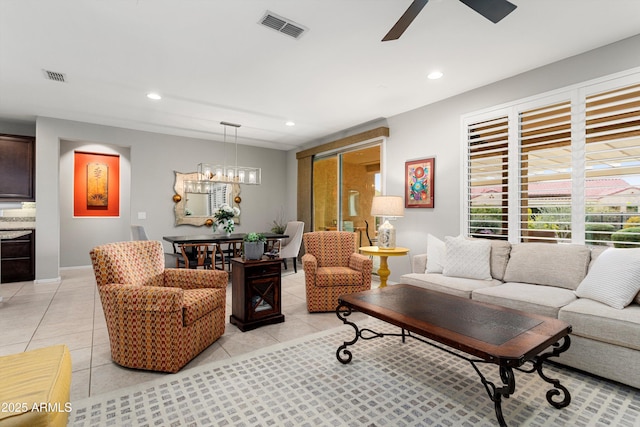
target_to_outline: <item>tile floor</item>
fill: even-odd
[[[73,366],[71,396],[73,401],[151,380],[170,374],[136,370],[121,367],[111,361],[106,325],[92,269],[88,267],[61,270],[61,282],[53,284],[37,284],[26,282],[0,284],[0,295],[4,298],[0,305],[0,356],[62,343],[66,344],[71,352]],[[228,322],[231,311],[231,285],[227,289],[227,325],[223,336],[189,363],[183,370],[211,362],[228,358],[274,344],[342,325],[334,313],[307,313],[305,298],[304,275],[301,267],[295,275],[290,264],[288,270],[283,270],[282,281],[282,311],[285,316],[285,323],[265,326],[243,333]],[[378,286],[377,276],[374,276],[373,288]]]

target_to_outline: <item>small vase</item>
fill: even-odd
[[[233,219],[229,219],[231,220],[227,220],[224,222],[218,223],[216,228],[216,232],[221,234],[225,234],[226,236],[230,236],[234,229],[234,224]]]

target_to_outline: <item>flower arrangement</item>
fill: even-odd
[[[236,207],[232,207],[225,203],[220,206],[214,213],[215,223],[220,226],[228,233],[233,232],[235,227],[233,217],[240,215],[240,210]]]

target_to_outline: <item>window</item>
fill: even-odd
[[[467,129],[468,193],[467,191],[469,226],[469,234],[476,237],[489,236],[506,239],[508,231],[508,174],[508,118],[504,116],[471,124]]]
[[[464,227],[468,235],[507,239],[512,242],[525,241],[579,243],[610,245],[624,243],[630,246],[640,246],[640,211],[640,76],[637,72],[620,78],[601,81],[519,102],[492,112],[470,115],[463,118],[466,146]]]
[[[519,128],[520,212],[520,235],[522,241],[540,241],[545,242],[568,241],[571,236],[571,193],[572,189],[571,172],[572,167],[571,146],[571,106],[569,100],[519,113],[520,124]]]
[[[601,244],[612,240],[613,233],[619,230],[626,230],[616,234],[631,246],[640,244],[640,230],[632,230],[633,225],[640,225],[640,216],[638,216],[638,206],[640,202],[640,84],[592,95],[586,98],[586,201],[585,242],[592,244]]]

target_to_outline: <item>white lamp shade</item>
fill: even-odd
[[[371,216],[384,217],[404,217],[404,207],[403,198],[400,196],[375,196],[373,199],[371,211]]]
[[[398,217],[402,217],[404,214],[404,209],[403,198],[400,196],[375,196],[372,203],[371,214],[372,216],[389,218]],[[385,220],[378,229],[378,247],[387,249],[391,249],[395,248],[396,238],[396,229],[390,224],[388,220]]]

